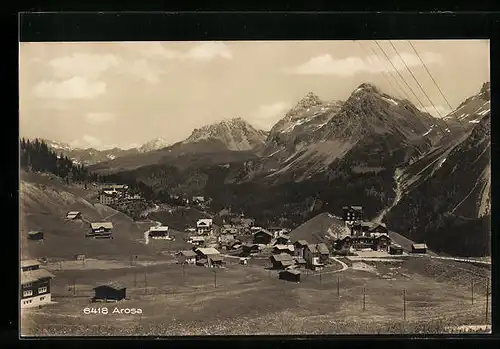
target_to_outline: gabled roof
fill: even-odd
[[[222,255],[210,255],[208,258],[213,262],[223,261],[224,259]]]
[[[196,241],[205,241],[205,238],[201,236],[194,236],[190,238],[192,242],[193,240],[193,242]]]
[[[53,274],[48,271],[44,269],[36,269],[38,270],[34,270],[21,272],[21,284],[24,285],[24,284],[32,282],[37,281],[44,278],[53,278],[54,276]]]
[[[412,244],[412,248],[417,249],[427,249],[427,245],[422,243],[414,243],[416,244]]]
[[[152,227],[148,230],[151,231],[165,231],[165,232],[169,230],[169,227],[167,226],[154,226],[156,227]]]
[[[252,234],[255,235],[263,233],[272,237],[273,235],[272,233],[264,229],[261,229],[256,231]]]
[[[307,245],[307,249],[308,249],[313,253],[319,252],[317,248],[317,245],[313,244],[309,244]]]
[[[22,268],[27,267],[33,266],[37,266],[42,265],[40,264],[42,263],[37,260],[22,260],[20,264]]]
[[[273,247],[280,250],[288,250],[293,251],[295,250],[293,245],[286,245],[278,244]]]
[[[209,255],[215,255],[220,254],[220,252],[214,248],[210,247],[206,248],[198,248],[194,251],[197,251],[206,256]]]
[[[278,254],[271,256],[271,258],[278,262],[281,261],[292,261],[293,263],[293,259],[289,254],[283,253],[282,254]]]
[[[76,211],[71,211],[67,213],[67,216],[73,215],[77,215],[81,213],[82,212]]]
[[[294,245],[298,245],[302,247],[304,247],[308,245],[308,242],[305,240],[299,240],[295,242]]]
[[[116,290],[121,290],[126,288],[127,287],[123,284],[119,282],[113,281],[114,282],[109,282],[95,287],[94,290],[97,288],[103,287],[107,287],[112,288]]]
[[[102,228],[109,229],[113,229],[113,225],[112,222],[93,222],[89,224],[91,225],[91,227],[93,230]]]
[[[43,232],[39,231],[30,231],[29,230],[28,235],[32,235],[43,234]]]
[[[196,253],[194,251],[190,250],[184,250],[186,251],[181,251],[177,254],[179,255],[183,255],[185,257],[195,257],[196,255]]]
[[[319,253],[324,254],[329,254],[329,251],[327,245],[324,243],[318,243],[316,247]]]
[[[296,269],[287,269],[287,270],[280,272],[283,273],[287,273],[295,275],[299,275],[301,274],[300,271],[299,271]]]
[[[202,226],[207,226],[212,225],[213,221],[212,219],[199,219],[197,222],[197,226],[204,225]]]

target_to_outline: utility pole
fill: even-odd
[[[337,297],[340,298],[340,289],[339,285],[340,281],[340,277],[338,275],[337,280]]]
[[[472,278],[471,283],[471,303],[473,306],[474,302],[474,281]]]
[[[145,294],[147,294],[147,273],[145,270],[144,277],[145,286],[144,286],[145,288]]]
[[[404,302],[403,307],[403,319],[406,320],[406,289],[403,289],[403,304]]]
[[[488,315],[489,297],[489,278],[487,279],[486,292],[486,301],[485,318],[487,324],[488,322]]]
[[[217,287],[216,274],[217,276],[216,269],[214,269],[214,270],[214,285],[215,289]]]
[[[320,268],[320,276],[319,274],[320,278],[320,285],[322,282],[322,268]]]
[[[134,270],[134,287],[138,286],[137,285],[136,274],[137,273],[135,269]]]
[[[363,288],[363,310],[364,312],[366,308],[365,295],[365,288]]]
[[[182,263],[183,276],[185,279],[185,263]]]
[[[73,278],[73,294],[75,297],[76,293],[76,280],[77,279]]]

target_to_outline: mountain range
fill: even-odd
[[[278,221],[293,227],[322,212],[340,213],[342,205],[363,204],[367,218],[386,223],[389,228],[417,241],[426,242],[434,251],[464,255],[483,255],[489,253],[490,182],[490,83],[485,83],[477,94],[468,98],[446,117],[437,118],[419,110],[410,101],[393,98],[372,84],[364,83],[355,89],[345,101],[323,101],[312,92],[308,93],[267,132],[257,130],[240,118],[229,119],[197,129],[185,140],[164,148],[143,153],[134,152],[93,165],[91,171],[138,179],[151,186],[160,196],[167,193],[203,194],[212,198],[214,211],[230,206],[236,210],[240,210],[266,224],[272,224]]]

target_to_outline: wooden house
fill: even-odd
[[[167,226],[157,226],[155,227],[151,227],[148,232],[148,237],[152,239],[165,239],[169,240],[170,239],[169,232],[169,227]]]
[[[347,222],[360,221],[364,220],[363,219],[363,207],[361,206],[344,206],[343,209],[343,220]]]
[[[126,287],[120,283],[115,282],[111,282],[106,284],[98,286],[94,288],[95,295],[92,299],[93,302],[116,302],[122,300],[126,298]]]
[[[388,251],[390,244],[391,246],[391,241],[390,237],[386,234],[381,234],[373,236],[373,250],[380,251]]]
[[[195,236],[188,238],[187,242],[196,246],[201,246],[205,244],[205,237],[201,236]]]
[[[284,245],[288,244],[290,240],[290,237],[287,235],[281,235],[275,238],[275,244]]]
[[[184,250],[186,251],[181,251],[177,253],[178,259],[178,263],[181,264],[185,264],[192,265],[196,263],[196,254],[194,251],[190,250]]]
[[[295,282],[299,283],[300,282],[301,272],[295,269],[289,269],[287,270],[281,271],[279,274],[279,279],[288,281]]]
[[[211,219],[199,219],[196,224],[198,234],[201,235],[211,235],[213,232],[213,220]]]
[[[305,249],[304,252],[304,259],[305,259],[307,263],[307,267],[308,267],[313,270],[319,269],[319,268],[323,267],[323,263],[321,261],[321,255],[322,255],[318,249],[318,246],[315,244],[308,244]]]
[[[284,253],[280,254],[271,255],[270,260],[274,269],[285,269],[289,267],[294,265],[295,263],[294,259],[288,254]]]
[[[253,243],[256,244],[262,244],[266,245],[270,243],[273,238],[273,237],[272,233],[264,229],[260,229],[262,230],[255,231],[253,234]]]
[[[51,281],[54,276],[53,274],[44,269],[40,268],[40,262],[35,260],[23,260],[21,263],[21,269],[20,282],[21,286],[20,295],[20,304],[21,308],[27,308],[39,306],[51,303]]]
[[[272,251],[273,254],[279,254],[284,253],[288,254],[292,256],[294,255],[294,246],[292,245],[275,245]]]
[[[294,245],[293,243],[295,252],[294,255],[297,256],[304,257],[304,251],[308,244],[308,242],[304,240],[299,240],[294,243]]]
[[[93,222],[91,223],[90,224],[90,232],[86,233],[86,237],[97,239],[108,239],[112,238],[112,232],[113,226],[112,222]]]
[[[202,264],[207,266],[210,267],[220,266],[224,262],[222,256],[221,256],[219,251],[214,248],[208,247],[210,248],[197,248],[193,251],[196,253],[196,258],[197,264]]]
[[[117,191],[113,190],[104,190],[99,194],[98,199],[99,203],[104,205],[108,205],[112,204],[118,199],[119,195]]]
[[[298,267],[305,267],[307,266],[307,262],[306,261],[303,257],[297,256],[293,257],[293,258],[295,262],[295,266]]]
[[[316,248],[319,254],[319,259],[321,264],[327,264],[329,260],[329,250],[326,244],[324,243],[320,243],[316,245]]]
[[[427,245],[423,243],[414,243],[416,244],[412,244],[412,253],[425,254],[427,251]]]

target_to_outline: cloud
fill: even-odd
[[[252,121],[255,125],[265,129],[270,129],[281,117],[291,106],[287,103],[281,101],[272,104],[260,106],[257,110],[252,116]]]
[[[196,60],[203,61],[207,61],[216,58],[232,59],[232,54],[230,50],[226,44],[219,42],[205,42],[199,44],[188,51],[185,55],[186,58]]]
[[[102,142],[98,139],[92,136],[88,135],[83,135],[82,139],[77,139],[71,142],[70,146],[78,148],[88,148],[90,147],[95,148],[99,148],[102,144]]]
[[[80,76],[88,78],[95,78],[99,76],[104,72],[119,65],[119,58],[110,54],[98,54],[76,53],[71,55],[55,58],[48,63],[57,78],[66,78]]]
[[[92,99],[105,93],[107,87],[106,83],[99,81],[90,81],[82,77],[74,77],[69,79],[61,81],[43,81],[34,86],[33,91],[36,96],[40,98],[49,98],[65,100],[72,99]]]
[[[384,58],[374,55],[369,56],[365,58],[355,57],[351,57],[336,59],[329,54],[325,54],[320,56],[314,57],[305,63],[292,69],[287,70],[289,73],[307,75],[326,75],[351,76],[361,72],[374,73],[380,73],[386,71],[395,71],[394,66],[397,70],[406,70],[405,63],[409,67],[421,66],[422,64],[417,56],[409,53],[400,53],[403,63],[397,54],[390,59],[394,67],[390,63]],[[441,64],[443,60],[441,55],[429,52],[426,52],[420,55],[425,64]]]
[[[123,71],[127,74],[129,74],[135,77],[146,80],[148,82],[152,83],[156,83],[160,81],[159,76],[163,71],[159,69],[152,67],[146,60],[142,59],[140,60],[136,60],[132,62],[129,66],[125,67]]]
[[[111,113],[103,112],[95,112],[91,113],[88,113],[86,116],[87,123],[88,122],[92,124],[99,124],[107,122],[114,120],[115,116]]]

